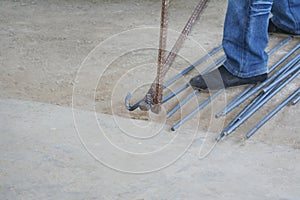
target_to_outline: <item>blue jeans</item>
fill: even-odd
[[[278,28],[294,34],[300,34],[300,0],[228,0],[228,6],[224,25],[223,46],[227,59],[224,64],[227,70],[236,76],[243,78],[247,78],[263,74],[268,73],[268,69],[267,64],[268,60],[268,56],[265,50],[268,43],[268,25],[270,13],[273,13],[272,21]]]

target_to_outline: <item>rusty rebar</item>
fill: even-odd
[[[162,0],[161,22],[160,27],[160,36],[159,45],[158,58],[157,71],[157,75],[156,90],[155,88],[156,93],[152,94],[153,102],[158,108],[160,110],[159,108],[162,102],[163,84],[163,78],[164,80],[163,72],[163,68],[166,61],[166,54],[167,34],[168,18],[168,14],[169,0]]]
[[[188,21],[182,31],[179,37],[172,48],[167,57],[163,65],[157,67],[159,67],[158,75],[148,91],[147,94],[151,94],[152,98],[152,104],[156,104],[153,100],[153,99],[157,99],[156,101],[157,103],[160,101],[157,101],[160,97],[160,94],[162,98],[162,82],[161,82],[170,68],[174,61],[179,51],[190,32],[197,19],[204,8],[208,0],[200,0],[200,1],[197,5]],[[149,105],[149,102],[145,102],[140,104],[140,109],[143,110],[148,110],[153,107],[153,105]],[[160,21],[163,21],[163,17],[162,20]]]

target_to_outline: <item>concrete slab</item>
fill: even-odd
[[[202,132],[194,132],[190,130],[181,130],[175,133],[169,132],[168,127],[153,123],[150,127],[148,122],[139,121],[79,110],[72,111],[72,108],[42,103],[12,99],[0,99],[0,129],[1,133],[0,146],[0,172],[1,176],[0,187],[0,199],[7,199],[175,199],[292,199],[298,199],[300,195],[300,165],[299,150],[288,146],[282,146],[275,144],[266,144],[252,140],[245,142],[229,139],[218,144],[209,156],[204,159],[199,159],[199,151],[202,147],[201,156],[212,146],[214,136],[205,138]],[[150,138],[137,139],[142,136],[146,137],[149,129],[157,128],[157,135]],[[132,123],[143,129],[135,132]],[[121,127],[129,128],[125,132]],[[135,134],[128,137],[128,133]]]

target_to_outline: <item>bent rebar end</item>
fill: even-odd
[[[132,96],[131,93],[128,93],[125,99],[125,105],[127,109],[127,110],[132,111],[136,110],[139,106],[140,105],[140,101],[135,104],[132,106],[130,104],[130,100]]]

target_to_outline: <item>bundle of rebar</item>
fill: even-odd
[[[255,88],[254,88],[249,92],[244,95],[241,99],[246,97],[248,98],[257,92],[262,89],[252,100],[249,104],[242,109],[239,113],[224,129],[220,134],[217,139],[219,142],[224,136],[228,136],[253,115],[264,105],[269,101],[276,95],[286,86],[296,78],[300,73],[300,54],[298,54],[286,64],[277,71],[266,81],[262,84]],[[299,88],[297,91],[281,104],[277,107],[251,130],[246,134],[246,138],[250,138],[256,131],[281,109],[286,105],[299,94]],[[298,44],[297,49],[300,48]]]
[[[240,126],[298,76],[300,72],[300,53],[293,56],[300,48],[300,43],[294,47],[294,48],[275,63],[269,70],[270,75],[267,80],[259,84],[252,84],[247,87],[222,110],[216,114],[216,118],[225,116],[238,107],[251,97],[252,101],[246,105],[222,131],[217,138],[218,141],[231,134]],[[130,104],[130,93],[126,98],[125,104],[128,110],[133,111],[139,107],[142,110],[151,110],[157,113],[160,111],[160,105],[168,101],[185,90],[190,87],[187,82],[163,98],[163,90],[191,71],[210,57],[222,50],[222,45],[218,46],[209,53],[182,71],[167,82],[163,84],[164,77],[171,66],[180,48],[191,29],[193,24],[206,4],[206,1],[200,1],[177,41],[166,58],[167,20],[169,0],[162,0],[162,7],[161,24],[157,71],[157,76],[150,88],[144,99],[141,100],[132,106]],[[283,101],[260,121],[246,134],[246,138],[250,137],[261,127],[283,108],[288,104],[296,105],[300,99],[300,87]],[[226,90],[220,89],[209,98],[200,104],[190,113],[170,128],[174,131],[182,125],[198,112],[204,108]],[[168,111],[166,118],[171,117],[194,97],[201,92],[195,89],[180,102]],[[293,39],[288,36],[268,52],[269,56]],[[223,56],[201,73],[202,75],[209,72],[222,63],[227,58]]]

